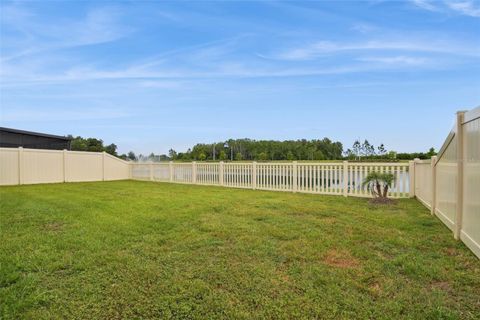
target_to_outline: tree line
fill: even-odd
[[[105,152],[126,160],[139,161],[240,161],[277,161],[286,160],[290,161],[299,160],[336,160],[369,161],[378,160],[387,161],[410,160],[415,158],[428,159],[436,153],[433,147],[428,152],[406,153],[398,153],[389,149],[388,151],[383,143],[376,147],[367,140],[354,142],[351,148],[344,150],[341,142],[333,141],[328,138],[307,140],[306,139],[278,141],[274,140],[232,139],[225,141],[208,144],[198,143],[184,152],[178,152],[171,148],[167,154],[162,154],[136,155],[133,151],[119,155],[115,144],[104,145],[103,140],[95,138],[84,138],[80,136],[74,137],[70,135],[71,141],[71,149],[77,151]]]

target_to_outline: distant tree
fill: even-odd
[[[112,143],[113,144],[107,145],[104,149],[104,151],[112,155],[116,156],[117,154],[116,149],[117,151],[117,147],[116,145]]]
[[[260,154],[259,152],[258,159],[259,160],[264,161],[268,159],[268,156],[266,152],[261,152]]]
[[[100,152],[104,151],[112,155],[117,156],[117,146],[113,143],[104,147],[103,140],[95,138],[84,138],[80,136],[74,137],[71,135],[67,136],[71,139],[71,150],[76,151],[83,151]]]
[[[129,151],[127,155],[127,157],[128,159],[133,161],[137,160],[137,158],[134,152],[133,151]]]
[[[240,161],[243,160],[243,156],[242,153],[238,152],[235,154],[235,159],[236,161]]]
[[[228,159],[228,157],[225,151],[223,150],[221,150],[218,157],[219,159],[219,160],[223,161]]]
[[[385,147],[383,143],[382,144],[381,143],[379,147],[378,145],[377,151],[378,149],[378,154],[382,156],[386,154],[387,153],[387,149],[386,151]]]
[[[295,160],[295,156],[292,151],[288,151],[286,155],[286,159],[291,161],[294,160]]]
[[[389,151],[387,155],[387,158],[390,159],[397,159],[397,153],[394,151]]]
[[[171,149],[170,149],[168,153],[169,158],[173,160],[176,160],[177,158],[177,152],[175,150]]]
[[[361,143],[357,140],[356,140],[353,145],[352,148],[356,158],[359,159],[361,155],[361,151],[362,147]]]
[[[433,156],[437,155],[437,153],[433,147],[431,147],[427,153],[427,157],[430,158]]]
[[[162,154],[159,156],[159,160],[162,161],[169,161],[170,159],[166,154]]]
[[[207,157],[205,153],[200,153],[198,157],[199,160],[201,161],[205,161]]]

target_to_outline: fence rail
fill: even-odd
[[[370,193],[362,183],[366,176],[371,172],[392,173],[396,178],[389,192],[389,197],[400,198],[410,197],[410,176],[408,163],[352,163],[345,161],[341,163],[259,163],[255,162],[247,163],[199,163],[195,162],[189,163],[132,163],[132,179],[207,185],[215,185],[227,187],[279,191],[341,195],[347,196],[370,197]]]

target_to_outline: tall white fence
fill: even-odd
[[[129,163],[106,153],[90,152],[84,152],[60,150],[27,149],[21,148],[0,148],[0,185],[10,185],[67,182],[94,181],[121,180],[130,178],[130,167]]]
[[[437,216],[446,226],[452,230],[455,238],[460,239],[480,258],[480,107],[467,112],[457,112],[457,122],[445,141],[438,155],[427,161],[414,160],[415,195],[424,205],[431,209],[431,213]]]
[[[206,185],[215,185],[228,187],[280,191],[340,195],[348,196],[371,197],[370,193],[362,183],[367,174],[374,171],[392,173],[396,178],[389,193],[390,197],[399,198],[410,197],[409,163],[351,163],[346,161],[334,163],[259,163],[255,162],[247,163],[172,163],[132,163],[132,178],[145,180]]]

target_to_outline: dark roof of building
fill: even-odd
[[[53,135],[49,134],[34,132],[16,129],[8,128],[4,127],[0,127],[0,132],[6,132],[22,134],[28,135],[35,136],[50,138],[59,139],[67,141],[73,140],[71,138],[64,136]]]

